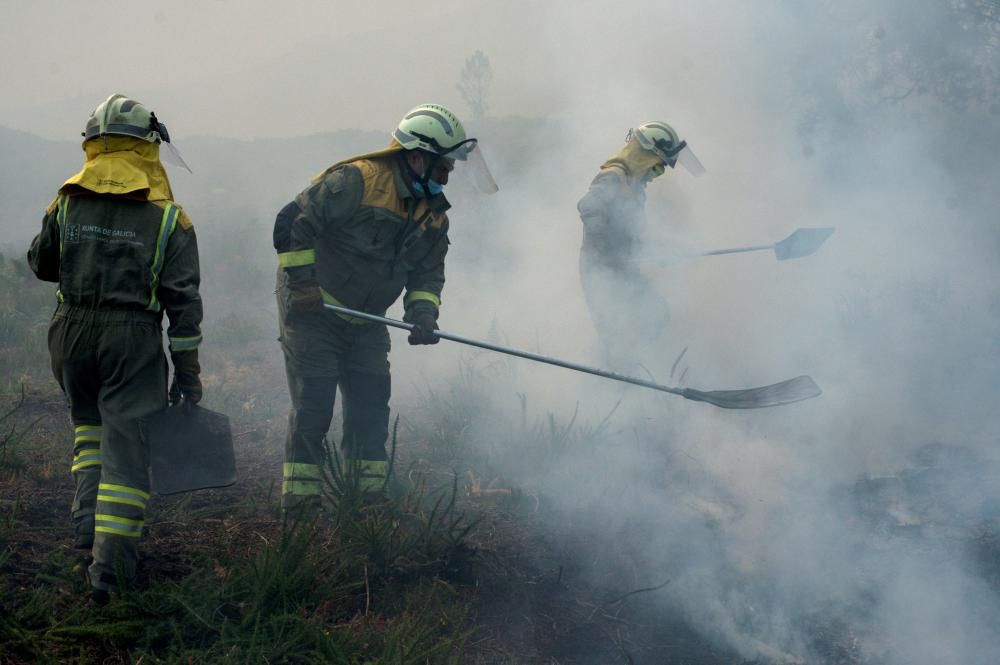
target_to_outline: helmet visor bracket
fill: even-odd
[[[170,143],[170,138],[166,126],[164,125],[156,118],[155,113],[150,112],[150,131],[156,133],[159,137],[159,139],[166,143]]]
[[[673,167],[676,162],[676,155],[686,146],[686,142],[681,141],[676,145],[671,141],[661,138],[652,138],[640,129],[630,129],[626,137],[626,143],[634,137],[642,148],[657,155],[663,162],[665,166]]]
[[[412,135],[430,147],[432,152],[439,156],[447,157],[453,160],[465,160],[477,141],[475,138],[466,139],[450,147],[443,146],[434,138],[421,133],[413,132]]]
[[[434,138],[418,133],[411,134],[431,147],[433,152],[440,158],[449,162],[453,170],[456,165],[456,161],[463,161],[462,168],[456,171],[461,180],[469,180],[476,191],[486,194],[491,194],[498,191],[498,187],[492,175],[476,138],[467,139],[449,148],[442,147]],[[436,162],[432,162],[432,169]]]

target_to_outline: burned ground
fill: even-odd
[[[228,488],[155,499],[144,538],[141,586],[104,609],[96,611],[85,603],[84,553],[73,550],[67,512],[73,487],[66,469],[70,434],[62,395],[44,383],[6,397],[0,490],[3,585],[0,589],[2,662],[260,662],[689,663],[693,665],[808,662],[885,663],[894,648],[876,633],[859,633],[857,618],[866,608],[817,599],[795,621],[812,640],[807,646],[810,660],[768,644],[757,644],[755,660],[746,659],[694,628],[682,609],[658,597],[672,583],[672,571],[642,558],[637,533],[610,541],[557,510],[545,495],[522,490],[505,479],[482,476],[469,461],[444,460],[417,438],[400,441],[397,465],[403,483],[426,494],[418,503],[399,502],[382,518],[369,519],[371,541],[358,548],[359,527],[335,520],[318,525],[303,549],[283,531],[277,505],[283,416],[254,418],[252,410],[233,421],[240,481]],[[960,510],[933,485],[961,467],[965,473],[986,474],[997,471],[954,449],[928,445],[916,458],[921,465],[890,478],[862,478],[843,490],[843,500],[854,504],[872,548],[921,547],[948,552],[965,549],[973,574],[995,589],[1000,585],[1000,548],[992,505],[961,496]],[[449,545],[402,551],[393,529],[408,521],[426,528],[429,511],[451,488],[457,488],[457,502],[449,514],[473,529]],[[253,634],[282,613],[282,628],[268,633],[277,643],[270,652],[254,642]],[[239,585],[261,585],[287,575],[289,588],[256,598]],[[657,584],[638,583],[658,573]],[[260,613],[251,622],[245,608]]]
[[[7,428],[0,480],[4,582],[0,594],[3,610],[2,662],[239,662],[239,649],[255,654],[250,638],[222,637],[223,627],[208,631],[230,641],[231,652],[220,653],[206,637],[184,625],[191,616],[198,616],[198,594],[213,596],[232,576],[241,575],[271,553],[280,560],[285,539],[277,505],[283,417],[234,422],[240,481],[233,487],[159,498],[153,502],[142,547],[141,586],[101,611],[87,606],[84,577],[86,553],[71,549],[72,534],[67,512],[74,488],[65,467],[70,434],[64,400],[49,384],[4,399]],[[696,635],[680,617],[670,617],[641,597],[656,590],[626,589],[610,582],[602,589],[578,574],[571,533],[554,533],[545,525],[543,500],[478,478],[470,468],[458,478],[459,498],[453,514],[475,527],[449,552],[450,562],[410,550],[396,552],[377,584],[378,547],[390,545],[390,537],[360,557],[340,540],[337,523],[318,524],[305,557],[316,563],[352,557],[371,578],[331,574],[345,589],[333,598],[281,599],[298,607],[296,621],[315,622],[336,635],[337,630],[350,635],[343,662],[415,662],[546,663],[647,662],[734,663],[740,660]],[[446,495],[453,469],[429,462],[416,445],[398,460],[408,482],[423,485],[430,498]],[[422,508],[393,507],[397,519],[419,519],[435,501],[425,501]],[[315,662],[319,652],[289,652],[276,662]],[[303,565],[299,558],[281,562],[271,573],[295,577],[298,573],[279,566]],[[433,636],[409,639],[408,619]],[[426,647],[418,653],[407,651],[413,644]],[[436,584],[446,592],[425,592]]]
[[[932,574],[954,568],[985,595],[1000,591],[1000,546],[997,498],[988,491],[1000,468],[974,449],[942,442],[914,447],[905,464],[885,474],[850,477],[823,499],[826,511],[850,517],[849,529],[834,539],[844,560],[843,592],[816,582],[783,582],[781,570],[722,556],[749,515],[737,494],[668,441],[654,424],[632,422],[613,404],[598,414],[535,412],[527,393],[516,393],[514,415],[497,407],[496,387],[515,385],[513,367],[503,361],[463,365],[452,382],[428,387],[418,404],[398,408],[394,500],[356,520],[335,512],[308,532],[284,530],[278,507],[282,445],[287,405],[280,354],[263,321],[237,313],[221,314],[213,326],[220,340],[206,364],[206,404],[232,417],[239,480],[233,487],[154,499],[148,517],[139,588],[98,611],[86,605],[85,553],[73,550],[68,512],[73,490],[68,470],[72,435],[65,400],[48,374],[44,337],[50,293],[13,261],[5,260],[0,353],[5,375],[0,418],[0,663],[233,662],[460,663],[507,664],[686,663],[692,665],[817,662],[843,665],[893,663],[904,646],[885,625],[884,568],[917,552]],[[640,493],[602,476],[600,465],[567,469],[567,460],[594,458],[623,430],[645,462],[630,475]],[[580,488],[578,502],[553,494],[544,480],[558,471]],[[716,557],[710,575],[726,577],[721,583],[700,586],[690,575],[699,560]],[[801,489],[789,492],[786,513],[817,497]],[[991,646],[971,645],[968,662],[989,662]],[[725,614],[696,613],[725,602]]]

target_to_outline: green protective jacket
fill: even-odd
[[[289,286],[318,283],[325,302],[382,316],[406,289],[404,303],[407,309],[418,303],[429,303],[437,313],[445,280],[444,262],[449,242],[447,234],[449,222],[445,212],[450,206],[441,194],[426,199],[415,197],[403,181],[396,155],[357,160],[331,168],[279,212],[274,227],[274,243],[280,264],[289,274]],[[363,320],[344,316],[349,322],[363,324]]]
[[[199,294],[200,274],[196,236],[190,220],[180,207],[168,200],[147,201],[126,196],[97,194],[81,188],[65,187],[43,217],[42,230],[34,239],[28,253],[30,267],[39,279],[58,283],[57,299],[63,304],[88,309],[119,309],[142,310],[158,314],[165,311],[169,319],[168,336],[172,353],[196,349],[201,341],[202,302]]]
[[[645,184],[641,179],[630,176],[618,165],[605,165],[593,180],[587,193],[577,204],[583,226],[583,241],[581,249],[581,259],[585,263],[620,271],[632,269],[631,264],[641,244],[645,220]]]

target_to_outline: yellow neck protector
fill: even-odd
[[[628,177],[633,178],[640,178],[649,170],[662,162],[659,156],[642,148],[636,139],[632,138],[617,154],[610,158],[602,165],[601,170],[613,165],[623,167]]]
[[[66,181],[60,189],[60,193],[67,193],[77,187],[99,194],[129,195],[150,201],[173,200],[170,184],[165,170],[159,159],[159,145],[136,138],[116,135],[106,135],[85,141],[83,148],[86,154],[86,161],[80,171]]]

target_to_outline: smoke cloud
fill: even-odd
[[[444,2],[417,14],[410,3],[379,3],[349,12],[318,1],[279,11],[262,3],[175,3],[152,14],[162,37],[149,46],[149,68],[134,66],[146,37],[100,1],[87,29],[120,36],[132,59],[103,66],[109,50],[80,51],[79,10],[39,2],[4,24],[3,49],[27,54],[21,70],[4,72],[3,124],[51,139],[73,140],[91,108],[113,90],[137,96],[164,118],[195,175],[174,175],[175,192],[199,228],[208,315],[204,364],[212,367],[212,323],[246,326],[266,362],[278,368],[270,231],[274,214],[322,168],[346,156],[384,145],[400,114],[417,103],[435,100],[465,112],[455,86],[465,58],[480,49],[494,69],[489,117],[471,124],[501,190],[482,198],[456,176],[447,191],[454,205],[441,326],[446,330],[598,366],[602,353],[578,276],[581,223],[575,207],[602,162],[618,150],[629,128],[654,118],[671,122],[709,170],[700,180],[673,169],[647,187],[647,240],[638,256],[656,287],[644,297],[667,303],[670,324],[640,331],[647,342],[635,361],[648,379],[703,389],[747,388],[809,373],[825,391],[819,399],[769,410],[736,412],[449,344],[413,351],[393,332],[394,411],[418,428],[431,393],[467,410],[460,455],[488,462],[511,483],[543,498],[554,532],[590,543],[578,554],[580,575],[626,590],[672,581],[654,600],[748,660],[837,662],[819,637],[833,633],[857,638],[853,658],[891,664],[1000,662],[997,550],[983,545],[999,523],[1000,282],[997,278],[998,91],[1000,11],[990,2],[630,2]],[[704,250],[774,243],[801,226],[837,228],[813,257],[778,262],[769,251],[691,259]],[[515,440],[548,415],[564,426],[578,412],[574,433],[555,445],[551,436]],[[23,33],[37,34],[52,30],[56,47],[25,48]],[[10,240],[28,242],[36,227],[19,223]],[[52,165],[52,190],[76,164]],[[224,273],[235,255],[242,274]],[[273,408],[285,408],[278,385]]]

